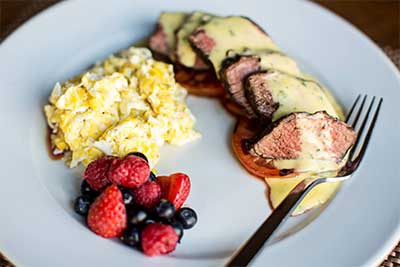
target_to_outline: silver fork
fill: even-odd
[[[363,99],[359,105],[360,96],[359,94],[352,106],[346,119],[346,123],[350,124],[354,129],[358,128],[356,141],[349,154],[348,160],[345,165],[337,174],[336,177],[320,178],[311,178],[305,179],[295,186],[285,199],[279,205],[256,231],[239,249],[233,256],[226,265],[227,267],[248,266],[265,243],[272,235],[279,226],[289,217],[299,204],[310,191],[319,184],[343,181],[349,179],[359,166],[364,156],[372,134],[380,109],[383,99],[379,97],[378,104],[374,105],[376,97],[373,97],[364,115],[360,125],[359,122],[364,109],[365,103],[368,95],[364,95]],[[369,123],[368,122],[373,106],[375,110]],[[367,122],[369,126],[367,128]]]

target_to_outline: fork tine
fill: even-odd
[[[353,157],[356,152],[357,148],[360,143],[361,138],[362,140],[362,135],[369,117],[370,112],[375,101],[375,96],[374,96],[368,107],[367,111],[357,133],[357,138],[352,150],[350,153],[349,157],[352,161],[353,159]],[[362,111],[361,109],[359,113],[363,112]]]
[[[367,98],[367,95],[364,95],[363,99],[356,115],[353,122],[351,123],[350,123],[353,128],[355,128],[357,124],[363,109],[365,103]]]
[[[358,130],[356,143],[355,143],[351,152],[350,153],[350,158],[353,162],[357,160],[352,158],[356,152],[357,148],[360,143],[362,138],[361,138],[368,120],[373,104],[374,106],[375,99],[375,95],[372,99],[371,104],[370,102],[366,115],[365,113],[364,119],[361,124],[360,129]],[[357,158],[362,157],[362,150],[368,140],[369,139],[368,134],[374,126],[375,122],[373,120],[376,119],[377,114],[379,111],[382,100],[382,98],[380,98],[378,105],[376,108],[374,116],[369,126],[367,134],[363,139],[363,143],[362,143],[358,153]]]
[[[361,94],[359,94],[356,99],[353,103],[352,107],[350,109],[346,118],[346,121],[344,122],[348,123],[349,120],[354,110],[354,109],[358,102],[361,96]]]
[[[376,123],[383,99],[382,96],[379,100],[378,105],[376,109],[369,128],[359,153],[357,157],[354,161],[356,165],[355,166],[356,169],[364,156],[368,146],[375,124]]]

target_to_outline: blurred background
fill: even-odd
[[[346,19],[363,31],[381,47],[400,48],[400,0],[318,0],[313,1],[327,8]],[[59,1],[55,0],[0,0],[0,40],[2,40],[23,22],[38,12]]]

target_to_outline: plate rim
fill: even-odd
[[[380,58],[384,59],[384,62],[390,67],[392,71],[397,77],[400,81],[400,73],[394,63],[390,60],[379,46],[374,42],[364,33],[348,21],[324,7],[316,3],[308,1],[304,1],[310,5],[311,5],[318,9],[322,10],[326,14],[333,17],[337,20],[339,20],[346,25],[346,27],[352,30],[353,34],[357,34],[363,38],[367,42],[369,46],[372,46],[376,53],[380,55]],[[6,44],[12,40],[17,35],[19,35],[22,30],[28,27],[35,21],[39,19],[44,15],[52,12],[56,9],[62,9],[68,3],[77,2],[79,1],[60,1],[42,10],[31,17],[15,29],[8,35],[4,38],[0,44],[0,50],[2,47],[2,45]],[[400,239],[400,225],[397,226],[397,232],[393,234],[392,237],[397,233],[397,239],[398,241],[394,241],[389,250],[389,244],[385,246],[387,253],[382,256],[376,263],[380,264],[384,259],[396,245]],[[382,249],[383,251],[383,244]]]

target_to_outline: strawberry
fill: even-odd
[[[164,198],[168,200],[174,204],[177,210],[181,207],[187,198],[189,194],[190,190],[190,181],[189,177],[185,174],[181,173],[176,173],[169,176],[160,176],[156,178],[161,187],[162,194],[162,198]]]
[[[108,173],[108,177],[110,181],[116,184],[129,188],[135,188],[141,185],[147,181],[150,174],[150,168],[147,162],[143,159],[137,156],[133,155],[129,155],[116,161],[112,164]]]
[[[141,243],[142,245],[142,249],[145,254],[149,256],[154,256],[162,254],[166,254],[171,252],[175,250],[177,243],[179,238],[172,226],[164,224],[158,223],[151,223],[144,228],[142,232],[142,239]]]
[[[85,179],[92,189],[99,192],[103,190],[106,186],[110,184],[110,182],[108,178],[108,172],[111,165],[116,159],[115,157],[109,156],[105,156],[94,161],[89,164],[84,172],[83,177],[83,179]]]
[[[132,190],[135,204],[142,206],[148,209],[152,208],[160,201],[161,197],[161,189],[159,184],[155,182],[151,181],[148,181],[139,187]]]
[[[88,226],[92,231],[101,236],[106,238],[110,238],[118,236],[123,232],[127,225],[127,218],[125,206],[123,202],[121,191],[119,189],[116,185],[111,185],[106,188],[94,202],[91,206],[88,213],[87,222]]]

